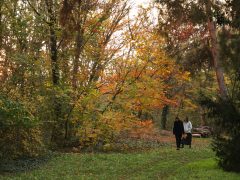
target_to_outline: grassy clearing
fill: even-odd
[[[240,178],[240,174],[235,173],[225,172],[218,167],[215,159],[213,158],[208,158],[210,159],[206,159],[190,163],[180,168],[176,171],[176,175],[170,176],[172,177],[168,179],[206,179],[217,180],[221,179],[226,180],[239,180]]]
[[[52,159],[46,164],[35,170],[21,173],[7,174],[0,176],[0,179],[42,179],[46,180],[59,179],[131,179],[205,179],[240,179],[240,174],[237,174],[224,172],[218,168],[214,159],[214,155],[208,146],[196,145],[191,149],[186,148],[176,151],[174,146],[168,146],[149,151],[134,153],[112,153],[106,154],[102,153],[74,154],[70,153],[66,154],[60,154]]]

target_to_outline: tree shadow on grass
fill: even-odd
[[[0,161],[1,161],[0,166],[0,174],[9,174],[23,172],[31,171],[35,169],[39,168],[46,164],[50,161],[59,154],[50,152],[40,157],[30,158],[24,158],[12,160],[2,159]]]

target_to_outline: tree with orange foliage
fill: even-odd
[[[106,105],[103,110],[104,112],[113,108],[120,107],[124,109],[129,113],[133,113],[140,119],[143,111],[151,113],[154,111],[160,111],[165,105],[176,106],[178,105],[178,99],[177,97],[178,93],[175,93],[170,99],[167,95],[169,92],[177,89],[189,81],[189,73],[181,70],[181,69],[175,62],[175,61],[167,56],[164,50],[165,40],[160,36],[159,36],[154,27],[146,17],[146,13],[139,17],[139,20],[132,25],[130,30],[126,33],[126,37],[130,39],[127,47],[131,48],[126,58],[117,60],[110,71],[106,72],[104,77],[102,80],[100,90],[106,98]],[[140,21],[142,25],[140,29],[137,25]]]

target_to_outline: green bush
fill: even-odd
[[[237,103],[231,100],[225,100],[219,99],[215,101],[206,98],[206,99],[202,101],[203,105],[207,106],[210,111],[208,115],[214,119],[214,134],[213,149],[216,153],[219,160],[219,165],[224,169],[228,171],[233,171],[240,172],[240,146],[239,142],[240,136],[240,115],[239,108]]]
[[[72,117],[72,110],[74,106],[74,100],[75,95],[71,88],[65,87],[54,87],[50,86],[47,90],[45,95],[41,100],[41,102],[37,108],[38,116],[42,123],[43,121],[44,130],[43,128],[44,134],[44,142],[49,145],[53,148],[57,148],[65,146],[72,143],[68,142],[71,138],[72,128],[70,121]]]
[[[23,128],[13,127],[15,128],[1,129],[0,132],[0,136],[2,137],[0,140],[0,157],[6,159],[12,159],[30,157],[35,157],[41,155],[41,154],[44,150],[42,140],[41,132],[39,129],[35,128]]]
[[[31,157],[38,156],[44,149],[43,147],[41,131],[37,120],[21,103],[14,101],[8,98],[9,97],[0,96],[0,154],[0,159],[13,159],[23,157]]]

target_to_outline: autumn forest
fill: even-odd
[[[0,0],[0,178],[9,179],[13,176],[20,179],[46,179],[43,168],[56,161],[58,165],[64,163],[72,166],[72,172],[64,171],[63,179],[87,179],[87,171],[92,172],[89,179],[112,179],[114,174],[116,179],[164,179],[179,178],[176,174],[184,172],[175,171],[172,161],[162,159],[172,167],[171,174],[153,174],[159,171],[164,171],[159,164],[154,165],[155,161],[149,159],[155,156],[163,157],[165,152],[173,155],[176,162],[178,158],[189,158],[193,161],[211,159],[206,164],[213,164],[223,173],[227,171],[240,171],[240,65],[240,2],[236,0],[152,0],[145,1],[122,0]],[[177,116],[182,120],[189,118],[197,135],[206,135],[198,129],[206,127],[210,130],[206,137],[193,138],[192,150],[185,148],[177,152],[175,148],[175,138],[172,134],[173,123]],[[120,164],[134,168],[132,161],[142,164],[148,160],[157,169],[138,176],[127,172]],[[108,164],[103,171],[110,174],[102,174],[104,156],[109,159],[107,164],[119,155],[118,167],[114,166],[116,171],[108,170],[112,165]],[[95,169],[85,169],[92,160],[87,160],[89,153],[93,153],[96,163]],[[50,172],[48,179],[53,179],[61,177],[58,172]],[[222,178],[239,178],[239,174],[222,174]],[[19,171],[18,162],[27,164],[25,169]],[[142,154],[142,161],[134,156],[135,152]],[[204,172],[199,171],[199,178],[204,179]],[[84,166],[75,164],[84,161]],[[35,169],[40,169],[41,173],[35,173]],[[123,159],[129,156],[129,162]],[[197,178],[196,174],[188,178]],[[73,174],[79,171],[80,176]],[[65,157],[70,162],[65,162]]]

